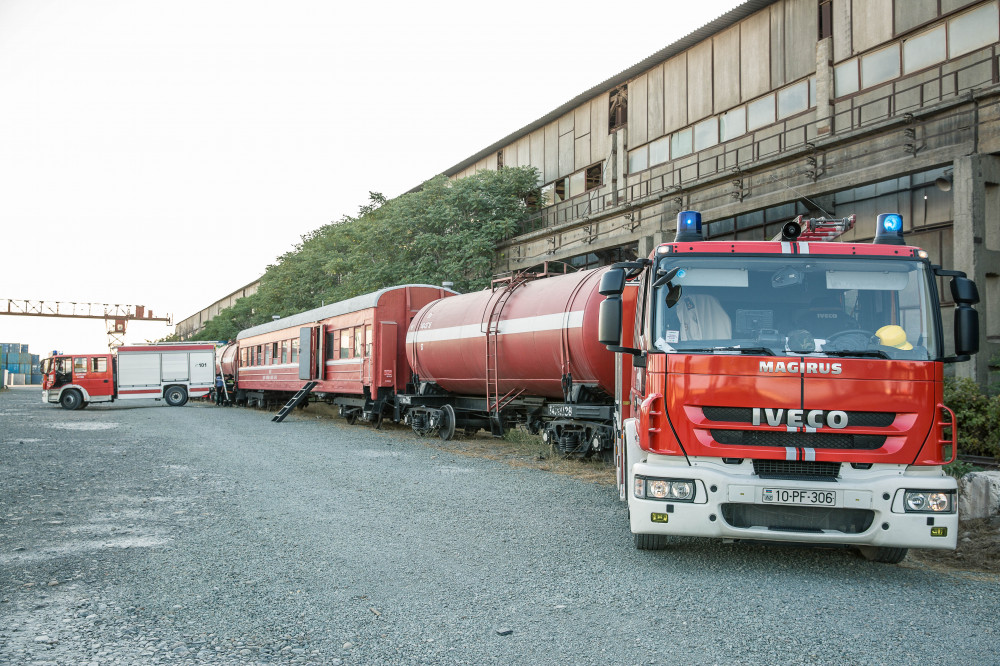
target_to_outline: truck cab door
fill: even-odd
[[[91,398],[113,395],[114,388],[112,380],[112,371],[110,357],[105,355],[81,356],[73,358],[73,383],[78,385],[85,389]]]

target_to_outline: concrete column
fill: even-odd
[[[834,86],[833,57],[833,37],[829,37],[817,42],[816,51],[816,117],[818,122],[817,133],[822,136],[831,134],[834,130],[833,124],[834,120],[834,107],[833,102],[835,93]]]
[[[672,238],[673,233],[666,233],[662,231],[658,231],[650,235],[643,235],[638,240],[638,254],[639,258],[648,258],[655,248],[665,242],[668,235]]]
[[[980,318],[980,351],[971,361],[956,365],[956,377],[970,377],[985,387],[989,382],[989,359],[1000,350],[1000,343],[990,343],[988,337],[996,325],[1000,312],[990,312],[1000,308],[1000,303],[989,301],[988,294],[993,291],[1000,267],[1000,248],[992,249],[987,245],[987,238],[995,239],[1000,221],[1000,158],[989,155],[973,155],[959,158],[954,161],[953,184],[954,227],[953,232],[953,267],[945,267],[963,271],[976,282],[981,299],[977,308]]]

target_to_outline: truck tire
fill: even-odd
[[[61,407],[67,410],[76,410],[80,408],[83,403],[82,394],[77,390],[71,389],[63,392],[60,398],[60,403]]]
[[[875,562],[890,564],[897,564],[903,561],[908,552],[908,548],[879,547],[869,546],[864,546],[859,548],[860,552],[867,560]]]
[[[169,406],[182,406],[188,401],[188,395],[186,389],[181,386],[172,386],[167,388],[164,394],[164,399]]]
[[[664,550],[667,546],[667,536],[658,534],[643,534],[633,533],[635,547],[640,550]]]

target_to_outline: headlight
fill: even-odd
[[[634,495],[641,499],[653,499],[683,502],[692,502],[695,497],[695,483],[691,480],[686,480],[651,478],[636,476],[634,480]]]
[[[904,496],[904,508],[907,513],[949,513],[953,512],[953,493],[948,492],[907,490]]]

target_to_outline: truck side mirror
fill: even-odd
[[[976,283],[966,277],[958,276],[954,276],[950,283],[950,287],[953,298],[956,303],[971,305],[978,303],[980,300]]]
[[[600,304],[598,324],[598,339],[601,345],[620,347],[622,328],[622,301],[619,294],[611,294]],[[622,282],[624,282],[624,274],[622,274]],[[604,281],[602,277],[602,288]],[[608,274],[603,277],[607,278]]]
[[[979,296],[976,284],[965,276],[953,276],[950,285],[951,292],[956,305],[954,316],[954,329],[955,351],[960,360],[966,360],[972,355],[978,352],[979,346],[979,314],[970,306],[979,302]]]
[[[613,268],[605,273],[602,277],[599,287],[599,293],[604,296],[621,295],[624,290],[626,278],[624,269],[618,268]]]

